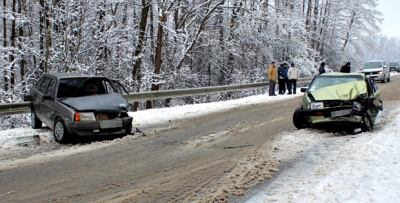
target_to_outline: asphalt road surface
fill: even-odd
[[[23,160],[9,165],[0,167],[0,202],[226,202],[230,199],[242,195],[248,190],[253,188],[261,182],[269,181],[273,174],[279,170],[279,161],[274,158],[273,141],[283,132],[296,130],[292,123],[292,115],[295,109],[300,103],[301,96],[294,99],[255,105],[241,106],[228,112],[220,112],[175,123],[161,129],[147,129],[146,136],[136,137],[126,137],[118,141],[82,152],[78,151],[60,156],[48,156],[44,155],[40,158]],[[400,97],[400,79],[392,78],[392,82],[377,84],[382,93],[383,107],[397,105]]]

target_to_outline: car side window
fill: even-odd
[[[50,81],[47,89],[45,94],[48,95],[54,95],[55,88],[56,82],[57,81],[53,78],[50,78]]]
[[[36,83],[34,87],[37,89],[39,89],[40,86],[46,77],[44,76],[43,76],[40,78],[39,79]]]
[[[37,87],[38,91],[44,94],[46,91],[46,90],[51,78],[47,77],[45,77],[42,83]]]
[[[106,91],[107,93],[118,92],[118,90],[115,90],[111,84],[110,81],[103,80],[104,85],[106,89]]]

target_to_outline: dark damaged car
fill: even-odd
[[[321,128],[331,130],[341,130],[352,131],[357,128],[361,128],[362,131],[371,131],[379,113],[383,108],[382,102],[380,98],[380,92],[375,84],[374,80],[367,78],[363,73],[325,73],[315,77],[309,87],[300,89],[305,93],[302,100],[301,106],[296,109],[293,116],[293,123],[297,129],[308,128]]]
[[[117,83],[105,77],[84,75],[67,73],[49,73],[43,75],[31,89],[30,94],[30,98],[32,102],[31,109],[31,122],[33,128],[41,128],[43,123],[48,127],[53,130],[54,137],[57,142],[62,143],[70,142],[74,138],[81,136],[95,136],[118,135],[123,135],[131,133],[133,117],[128,116],[129,105],[118,90]]]

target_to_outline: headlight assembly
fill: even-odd
[[[76,121],[94,121],[96,120],[93,112],[79,112],[75,113],[74,121],[75,120]]]
[[[312,102],[310,105],[310,106],[312,110],[319,109],[323,109],[324,107],[324,106],[323,102]]]

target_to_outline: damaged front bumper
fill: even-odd
[[[130,130],[131,130],[132,126],[133,117],[126,117],[122,118],[117,118],[109,120],[95,121],[86,121],[74,122],[66,123],[66,126],[70,134],[78,136],[94,136],[117,135],[129,133],[131,132],[126,132]]]
[[[307,110],[302,110],[301,109],[300,114],[305,117],[308,123],[312,125],[319,124],[330,124],[334,125],[336,123],[340,125],[358,125],[362,120],[362,113],[360,109],[356,106],[354,105],[347,105],[345,106],[333,107],[321,109]]]

